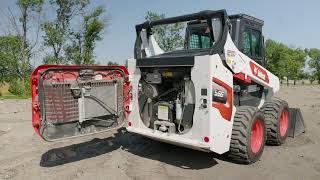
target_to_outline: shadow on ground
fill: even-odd
[[[178,167],[185,169],[202,169],[209,168],[217,164],[212,153],[207,153],[179,147],[156,141],[134,134],[129,133],[123,128],[118,130],[114,136],[102,139],[97,138],[87,142],[72,145],[49,150],[42,155],[40,162],[40,166],[45,167],[52,167],[73,162],[79,161],[90,158],[109,153],[120,148],[128,152],[144,158],[156,160]]]

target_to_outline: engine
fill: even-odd
[[[165,68],[163,69],[142,69],[142,77],[139,83],[139,109],[141,118],[146,126],[152,129],[164,132],[182,134],[187,132],[191,129],[193,122],[193,116],[195,105],[195,91],[193,83],[191,79],[191,68],[177,68],[173,69]]]

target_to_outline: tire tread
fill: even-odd
[[[263,105],[261,109],[263,112],[265,117],[265,121],[267,132],[267,139],[266,143],[269,145],[280,145],[284,142],[282,141],[281,141],[279,132],[278,131],[278,121],[279,114],[283,107],[288,107],[288,103],[285,101],[278,98],[274,98],[269,101],[268,101]]]
[[[241,107],[237,107],[237,111],[234,117],[233,128],[231,137],[230,148],[228,155],[232,160],[242,164],[249,164],[253,162],[249,155],[248,148],[248,141],[249,139],[248,134],[249,128],[253,120],[252,120],[255,114],[259,109],[255,107],[247,106],[239,106]]]

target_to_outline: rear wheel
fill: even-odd
[[[275,98],[268,101],[263,105],[262,110],[264,114],[266,122],[267,132],[267,144],[272,145],[279,145],[283,144],[287,136],[289,124],[289,109],[288,104],[286,101],[279,99]]]
[[[233,129],[231,139],[230,149],[228,153],[229,157],[233,160],[239,163],[249,164],[257,161],[261,156],[263,152],[266,139],[266,128],[263,113],[259,109],[255,107],[245,106],[237,107],[237,111],[234,118]]]

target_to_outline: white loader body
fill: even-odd
[[[274,75],[252,60],[238,50],[234,44],[229,34],[224,47],[225,53],[225,57],[221,58],[218,54],[201,56],[194,57],[194,66],[191,71],[191,78],[195,87],[195,108],[193,118],[193,125],[190,131],[184,134],[173,134],[151,129],[145,126],[141,119],[139,112],[138,97],[138,86],[141,76],[140,69],[136,67],[136,59],[128,59],[128,70],[130,75],[129,79],[132,87],[132,100],[130,106],[131,113],[127,116],[131,126],[126,127],[128,131],[142,135],[156,140],[203,151],[212,151],[219,154],[223,154],[229,150],[234,116],[236,108],[233,104],[232,98],[233,94],[233,78],[234,73],[242,73],[245,78],[250,78],[257,83],[262,84],[270,90],[267,98],[272,97],[279,89],[279,79]],[[214,80],[217,80],[220,85],[230,89],[227,95],[232,100],[224,104],[220,104],[212,101],[211,97],[213,92]],[[205,96],[201,95],[201,89],[207,89],[209,93]],[[158,47],[155,41],[149,41],[151,47]],[[203,107],[203,99],[207,99],[208,108]],[[263,105],[265,99],[263,98],[259,107]],[[223,64],[225,63],[231,68],[229,69]]]

